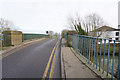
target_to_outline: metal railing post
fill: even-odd
[[[95,51],[96,47],[96,39],[94,37],[94,53],[93,64],[93,68],[95,64],[95,53],[96,49]]]
[[[88,65],[90,61],[90,53],[91,43],[91,39],[90,37],[89,46],[89,54]]]
[[[98,41],[99,39],[97,37],[97,49],[96,60],[96,69],[97,69],[98,57]]]
[[[72,49],[73,47],[73,39],[74,39],[72,34]]]
[[[102,39],[100,39],[100,54],[99,65],[99,72],[101,68],[101,56],[102,44]]]
[[[104,48],[103,59],[103,68],[102,75],[104,73],[104,69],[105,59],[105,53],[106,43],[106,39],[104,39]]]
[[[110,49],[110,42],[109,40],[108,47],[108,55],[107,66],[107,75],[108,77],[109,69],[109,61]]]
[[[91,51],[91,62],[92,64],[92,60],[93,50],[93,37],[92,39],[92,44],[91,48],[92,46]]]
[[[87,42],[86,46],[88,43],[87,50],[87,59],[89,59],[89,42],[90,44],[89,39],[91,38],[87,38]]]
[[[3,48],[3,36],[2,31],[3,33],[2,27],[1,30],[1,52]]]
[[[118,63],[118,71],[117,76],[117,80],[119,80],[120,76],[120,41],[118,44],[119,50]]]
[[[81,51],[82,49],[82,37],[80,35],[80,54],[83,52]]]
[[[111,78],[113,79],[114,67],[114,62],[115,50],[115,42],[114,40],[113,49],[113,54],[112,65],[112,69]]]

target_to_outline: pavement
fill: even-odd
[[[34,42],[36,43],[32,43],[32,44],[18,50],[13,52],[6,56],[2,58],[2,77],[5,78],[43,78],[44,74],[46,77],[47,78],[49,78],[51,74],[51,78],[54,77],[61,78],[60,69],[61,69],[60,66],[60,44],[59,39],[45,39],[45,40]],[[57,46],[56,44],[57,42],[58,42]],[[56,45],[56,47],[54,46]]]
[[[61,64],[62,74],[62,78],[93,78],[98,80],[98,79],[97,75],[93,72],[86,66],[85,65],[85,64],[78,59],[71,50],[70,48],[65,46],[66,42],[65,39],[62,39],[61,54]]]

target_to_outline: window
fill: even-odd
[[[116,36],[119,36],[119,32],[116,32]]]
[[[119,40],[119,38],[116,38],[116,40]]]

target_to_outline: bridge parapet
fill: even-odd
[[[120,78],[120,42],[119,40],[115,40],[102,38],[93,37],[89,36],[80,35],[74,34],[76,35],[72,35],[72,47],[76,52],[79,55],[83,57],[83,59],[85,59],[89,65],[93,67],[93,69],[95,69],[99,71],[99,72],[105,76],[107,76],[103,78],[111,78],[111,79],[115,78],[119,80]]]

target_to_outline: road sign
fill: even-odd
[[[46,31],[46,34],[48,34],[48,31]]]

